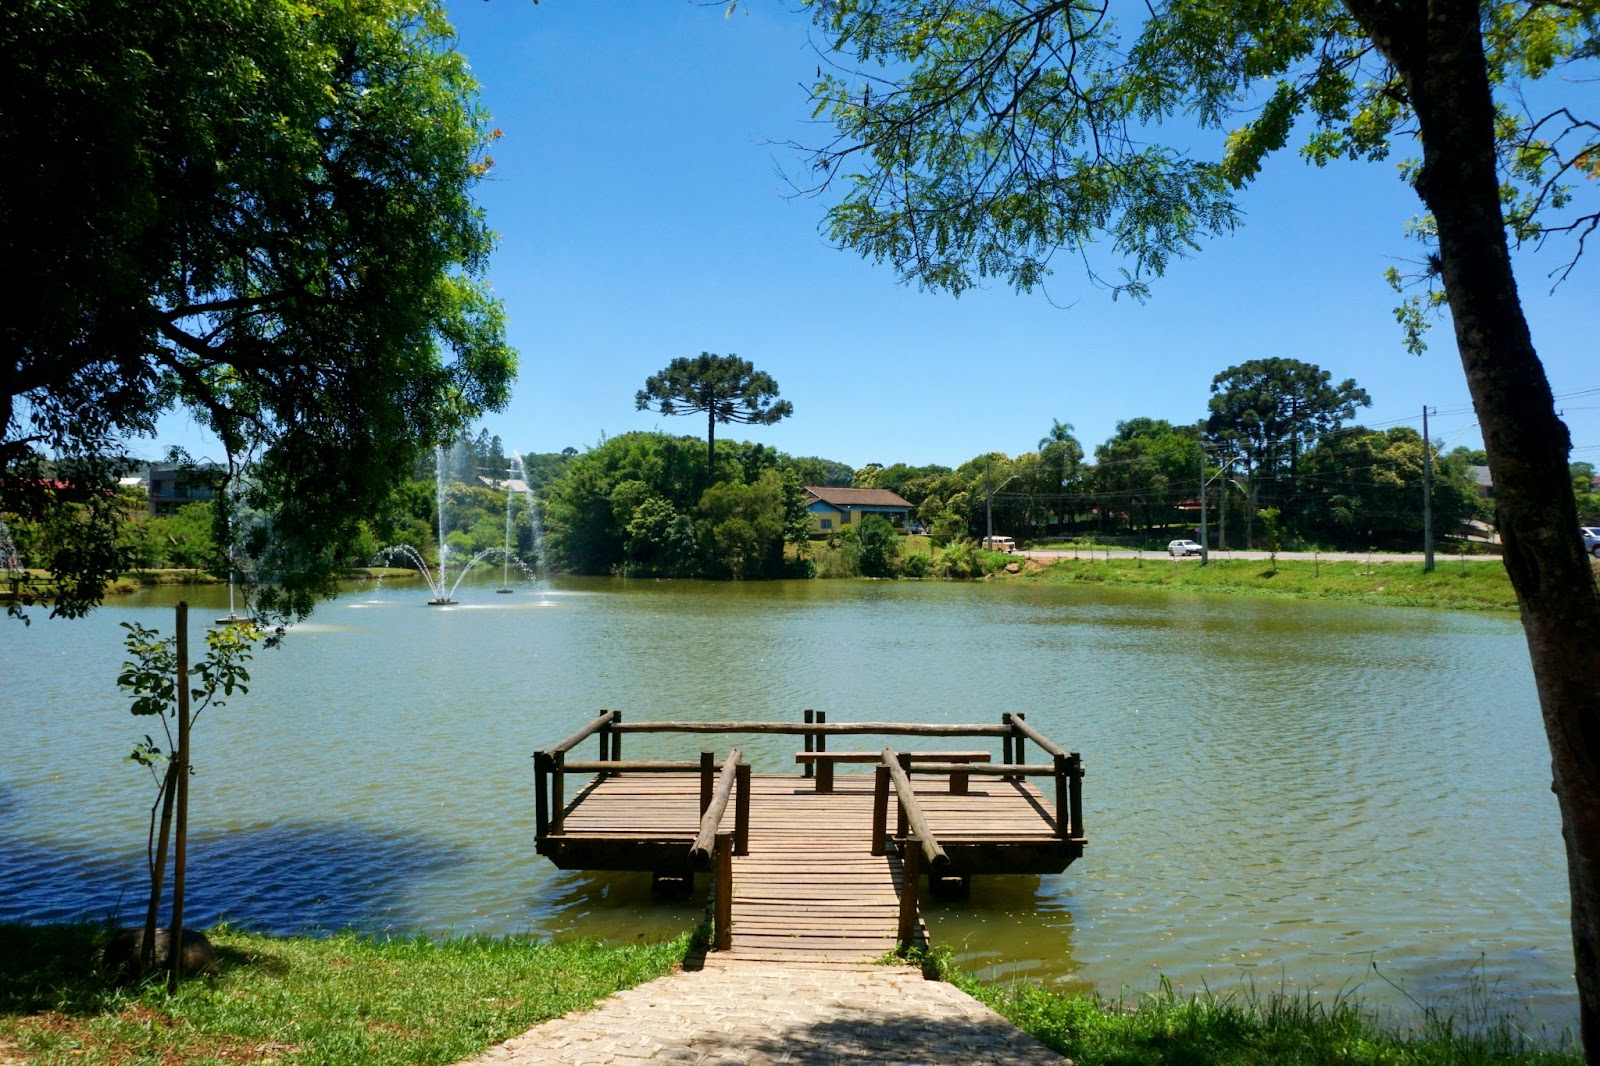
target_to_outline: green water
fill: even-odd
[[[1544,742],[1520,627],[1509,617],[1007,584],[812,582],[741,584],[562,580],[499,596],[490,578],[463,586],[459,608],[426,608],[418,586],[358,589],[322,608],[279,649],[258,655],[251,691],[198,724],[190,913],[283,931],[344,926],[411,931],[665,936],[699,919],[702,904],[653,901],[646,876],[561,873],[534,855],[531,752],[565,736],[601,707],[623,708],[631,719],[712,717],[794,721],[809,706],[840,720],[992,721],[1015,710],[1086,760],[1087,855],[1059,877],[975,878],[971,899],[930,904],[932,935],[978,971],[1137,994],[1167,975],[1181,988],[1352,991],[1383,1007],[1414,1000],[1468,1010],[1474,994],[1560,1030],[1575,1022],[1564,864]],[[115,689],[124,619],[170,628],[172,592],[115,602],[83,621],[0,625],[7,745],[0,757],[0,919],[42,920],[140,910],[141,849],[151,789],[124,757],[144,728]],[[758,770],[792,772],[796,737],[740,740]],[[701,739],[634,736],[629,756],[692,757]],[[186,589],[200,621],[225,612],[226,592]]]

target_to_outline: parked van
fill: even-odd
[[[1018,551],[1014,539],[1008,536],[1001,536],[997,535],[987,538],[984,542],[984,546],[989,550],[1010,553]]]

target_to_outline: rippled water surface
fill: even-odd
[[[601,707],[624,708],[633,719],[702,717],[795,720],[809,706],[836,720],[891,717],[933,722],[991,721],[1013,709],[1086,759],[1087,856],[1058,877],[976,878],[970,899],[930,905],[932,934],[979,971],[1138,994],[1167,974],[1180,988],[1351,991],[1382,1007],[1417,1000],[1463,1009],[1474,992],[1558,1030],[1575,1023],[1564,864],[1543,736],[1521,631],[1513,617],[996,584],[804,582],[737,585],[569,580],[495,596],[492,583],[463,588],[459,608],[425,608],[416,589],[358,590],[324,606],[279,649],[258,654],[250,693],[201,718],[196,733],[189,913],[202,924],[222,917],[279,931],[332,928],[659,937],[698,921],[701,904],[653,901],[646,876],[560,873],[535,856],[531,752],[565,736]],[[149,780],[124,757],[146,727],[115,688],[124,619],[171,629],[170,595],[109,605],[82,622],[0,623],[5,748],[0,753],[0,919],[38,921],[139,911]],[[759,771],[793,772],[793,737],[740,741]],[[630,756],[690,757],[700,739],[632,738]],[[186,589],[202,622],[226,600]]]

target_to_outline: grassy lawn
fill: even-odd
[[[268,937],[222,928],[209,933],[221,962],[217,975],[191,979],[171,998],[161,982],[122,988],[97,964],[104,929],[84,926],[0,926],[0,1063],[19,1055],[27,1062],[90,1064],[309,1063],[368,1064],[453,1063],[547,1020],[668,972],[692,949],[690,935],[656,945],[616,947],[592,943],[536,943],[520,939],[378,940],[347,934],[326,938]]]
[[[1433,573],[1424,573],[1418,563],[1319,562],[1304,560],[1280,560],[1275,567],[1267,560],[1213,560],[1203,568],[1193,560],[1103,558],[1097,561],[1064,559],[1012,578],[1051,583],[1087,583],[1231,594],[1261,595],[1456,609],[1516,610],[1515,597],[1503,566],[1496,563],[1440,561]]]
[[[691,934],[657,945],[616,947],[594,943],[537,943],[521,939],[379,940],[346,934],[327,938],[267,937],[223,928],[210,932],[221,962],[217,974],[189,980],[175,997],[161,983],[121,987],[96,963],[105,931],[93,925],[31,927],[0,925],[0,1063],[175,1064],[227,1063],[444,1064],[456,1062],[552,1017],[589,1006],[608,994],[669,972],[700,946]],[[1424,1015],[1411,1032],[1378,1025],[1359,1003],[1346,1000],[1327,1006],[1287,997],[1180,997],[1169,990],[1133,1004],[1051,992],[1032,984],[986,984],[934,957],[923,964],[1083,1066],[1223,1066],[1229,1064],[1331,1066],[1530,1063],[1536,1066],[1576,1066],[1582,1059],[1572,1045],[1528,1038],[1512,1024],[1492,1018],[1446,1019]]]

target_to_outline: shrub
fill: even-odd
[[[932,559],[928,552],[911,552],[903,561],[901,571],[904,576],[912,578],[921,578],[926,576],[932,568]]]

